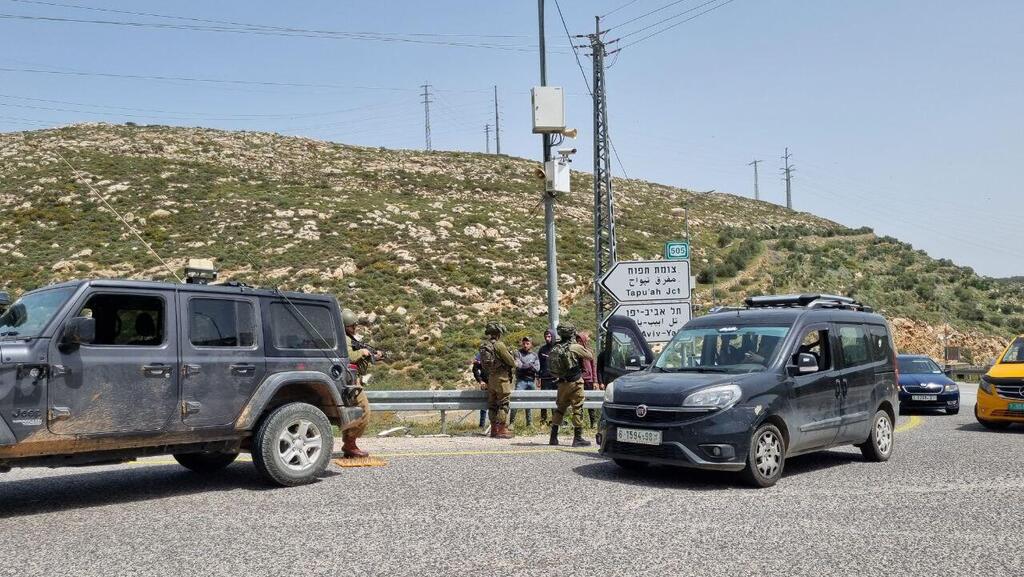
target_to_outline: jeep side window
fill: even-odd
[[[226,299],[194,298],[189,301],[189,336],[191,344],[197,347],[240,347],[249,348],[255,346],[255,315],[253,306],[250,302]]]
[[[845,367],[853,367],[869,363],[868,343],[863,325],[855,324],[838,324],[838,332],[840,343],[842,350],[843,362]]]
[[[293,304],[281,302],[273,302],[270,307],[271,322],[274,335],[274,344],[277,349],[291,350],[332,349],[336,348],[336,333],[330,309],[325,306],[306,304]]]
[[[832,362],[829,341],[829,330],[812,330],[807,332],[802,340],[797,352],[798,354],[805,353],[813,355],[818,360],[818,372],[832,369]]]
[[[119,294],[95,294],[90,297],[76,316],[90,316],[96,320],[96,335],[93,345],[122,346],[159,346],[164,343],[165,321],[165,305],[162,298],[154,296]]]

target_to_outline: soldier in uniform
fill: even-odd
[[[488,415],[491,422],[491,437],[504,439],[513,438],[507,427],[511,394],[513,389],[512,373],[516,361],[501,338],[505,331],[505,327],[499,323],[491,321],[487,324],[485,330],[485,338],[480,347],[480,357],[482,366],[487,374],[488,406]]]
[[[550,445],[558,445],[558,430],[568,409],[572,410],[571,417],[574,428],[573,447],[588,447],[591,443],[583,438],[584,384],[582,369],[584,360],[593,360],[594,356],[589,350],[575,341],[576,327],[569,323],[562,323],[557,328],[559,343],[552,350],[549,365],[563,374],[558,374],[558,389],[549,442]]]
[[[345,329],[347,343],[349,362],[356,367],[358,378],[358,384],[362,386],[362,377],[366,375],[372,363],[383,359],[383,354],[378,351],[373,351],[358,340],[355,335],[355,329],[361,322],[357,315],[351,310],[346,308],[342,312],[342,318]],[[361,390],[356,398],[356,405],[363,409],[363,416],[342,432],[343,440],[342,452],[345,458],[367,457],[369,453],[358,448],[356,440],[364,434],[368,424],[370,412],[369,403],[365,392]]]

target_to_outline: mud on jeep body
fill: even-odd
[[[279,485],[308,483],[327,467],[333,446],[332,424],[343,429],[361,415],[361,409],[350,406],[354,393],[339,305],[333,297],[221,285],[176,284],[140,281],[92,280],[63,283],[27,293],[0,317],[0,470],[28,466],[65,466],[120,462],[151,454],[173,454],[182,465],[201,473],[226,467],[243,451],[251,452],[258,471]]]

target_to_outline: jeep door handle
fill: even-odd
[[[182,376],[187,377],[197,375],[201,372],[201,365],[195,364],[182,364]]]
[[[144,376],[152,378],[165,378],[170,377],[171,366],[160,363],[155,363],[153,364],[143,365],[141,368]]]
[[[254,374],[256,367],[252,364],[232,364],[230,367],[230,371],[232,375],[243,376],[248,376]]]

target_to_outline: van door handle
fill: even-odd
[[[254,373],[256,368],[254,364],[232,364],[230,367],[230,371],[232,375],[243,376],[248,376]]]
[[[844,399],[848,394],[849,383],[848,379],[845,378],[841,380],[842,397],[843,395]]]
[[[835,388],[834,394],[837,399],[841,397],[842,393],[842,384],[841,386],[842,379],[837,378],[834,382]]]
[[[155,364],[143,365],[141,368],[144,376],[152,378],[170,377],[171,366],[160,363],[153,363]]]

